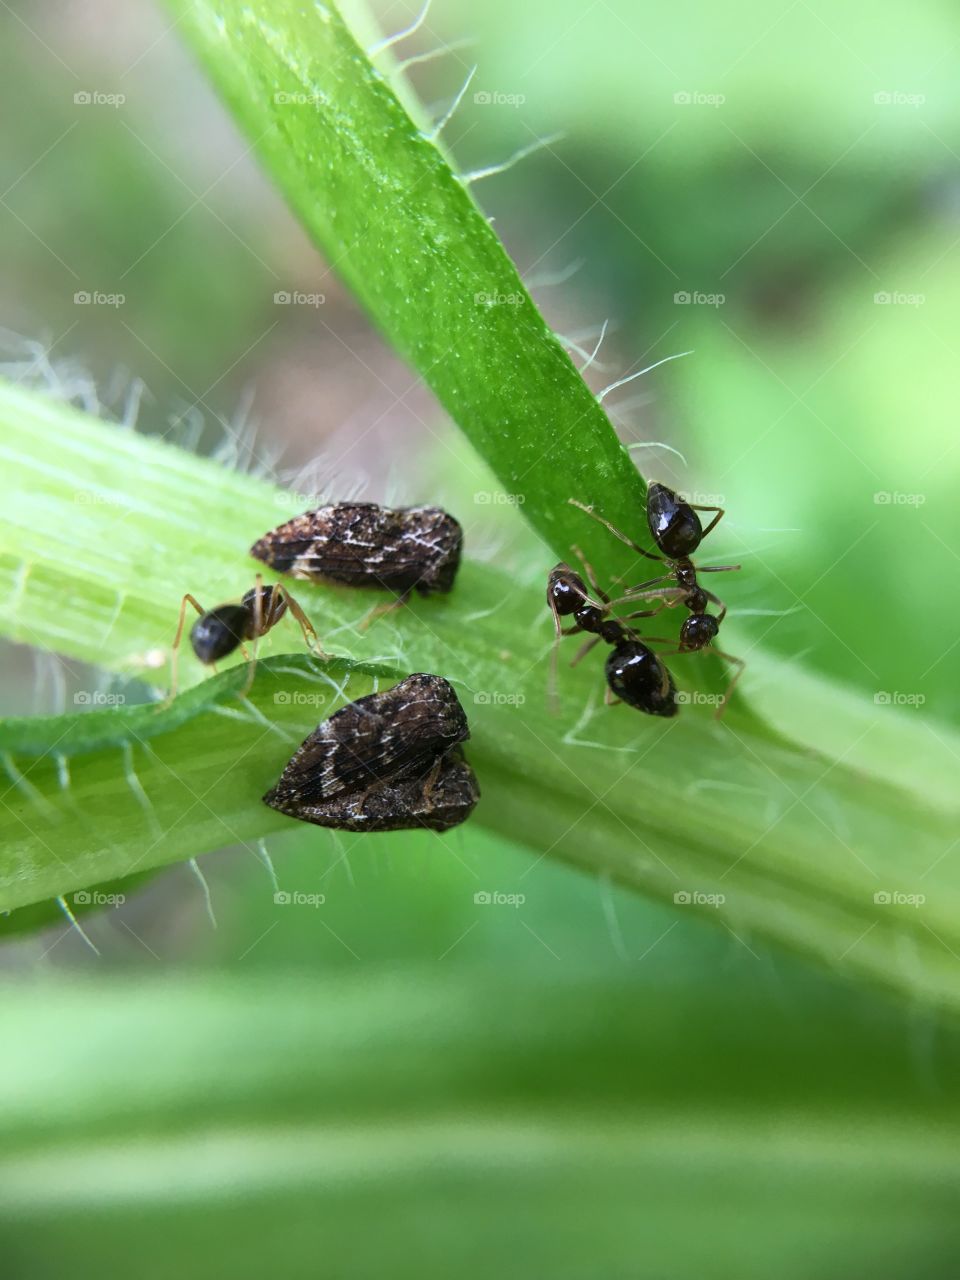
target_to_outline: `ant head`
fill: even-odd
[[[605,670],[608,685],[613,694],[629,705],[648,714],[671,717],[677,714],[676,691],[670,672],[653,651],[637,639],[623,639],[613,650],[606,661]]]
[[[588,599],[587,589],[581,577],[564,563],[559,563],[551,572],[548,579],[547,594],[547,601],[556,616],[568,616],[575,613],[585,605]]]
[[[284,592],[274,585],[265,585],[261,583],[245,593],[241,602],[242,606],[248,610],[253,627],[259,618],[260,634],[264,634],[283,616],[287,608],[287,602]],[[259,592],[259,604],[256,600]]]
[[[709,645],[719,632],[719,622],[715,616],[705,613],[694,613],[685,620],[680,628],[679,643],[681,650],[692,651],[701,650]]]
[[[250,638],[251,615],[245,605],[227,604],[218,607],[202,615],[193,626],[190,635],[191,644],[198,659],[205,664],[215,663],[229,655],[246,639]]]
[[[649,486],[647,500],[647,517],[650,531],[660,551],[670,559],[679,560],[690,556],[699,545],[702,537],[702,525],[695,511],[673,490],[662,484],[654,483]]]

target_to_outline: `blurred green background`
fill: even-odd
[[[125,1266],[142,1275],[375,1275],[948,1277],[957,1273],[957,1035],[922,1011],[890,1006],[730,935],[463,828],[455,842],[400,835],[359,853],[323,832],[296,832],[271,846],[282,890],[324,897],[323,904],[277,903],[267,869],[243,850],[204,859],[217,929],[189,867],[174,869],[86,924],[100,957],[62,926],[5,946],[0,1073],[0,1240],[6,1276],[96,1275]],[[406,73],[421,100],[438,115],[476,62],[476,78],[446,137],[465,170],[485,166],[560,129],[566,136],[475,191],[555,327],[588,350],[610,321],[590,382],[597,388],[665,356],[693,349],[607,401],[624,440],[669,445],[636,453],[644,472],[727,506],[709,555],[745,565],[725,594],[733,652],[760,644],[864,693],[907,705],[931,727],[957,720],[957,438],[954,378],[960,245],[960,20],[949,6],[675,3],[439,0],[398,59],[471,37],[475,42]],[[421,500],[422,474],[444,466],[455,429],[376,334],[284,209],[159,8],[146,3],[12,3],[2,7],[2,361],[8,374],[242,465],[268,466],[305,492],[331,473],[346,492]],[[5,714],[59,709],[85,677],[51,659],[5,645],[1,689]],[[507,507],[478,512],[476,546],[510,556],[533,582],[543,574]],[[379,31],[403,28],[416,5],[379,4]],[[523,896],[520,905],[475,904],[479,892]],[[276,293],[322,294],[317,305],[277,304]],[[82,294],[124,296],[121,304],[75,301]]]

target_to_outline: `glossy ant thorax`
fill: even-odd
[[[671,560],[687,559],[697,548],[703,536],[702,524],[693,507],[682,500],[678,494],[666,486],[658,483],[652,483],[648,488],[646,514],[651,534],[659,550]]]

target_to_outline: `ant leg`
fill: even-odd
[[[611,706],[620,705],[622,700],[616,697],[608,684],[605,689],[604,698],[604,704],[607,706]]]
[[[624,588],[625,595],[620,598],[627,598],[634,595],[663,595],[670,591],[677,592],[684,591],[682,587],[666,588],[661,592],[649,590],[663,583],[676,580],[676,576],[673,572],[653,579],[649,580]]]
[[[409,590],[388,603],[384,602],[372,607],[358,625],[358,630],[365,631],[377,617],[383,616],[407,605],[411,594]]]
[[[286,604],[294,618],[299,625],[308,649],[315,651],[319,643],[317,634],[312,624],[297,600],[283,587],[279,586],[276,590]]]
[[[272,596],[270,608],[265,616],[263,609],[263,582],[261,573],[257,573],[255,579],[254,598],[252,604],[252,619],[249,625],[253,647],[252,660],[248,655],[245,647],[241,644],[241,651],[248,664],[247,678],[238,696],[246,699],[255,678],[259,640],[275,623],[276,596]]]
[[[672,608],[683,602],[688,594],[687,589],[680,587],[657,590],[631,590],[611,602],[611,607],[644,599],[660,599],[664,602],[661,607]]]
[[[237,697],[245,699],[249,693],[255,677],[257,662],[257,657],[260,637],[258,633],[253,640],[252,656],[243,644],[240,647],[242,655],[248,667],[248,673],[244,684]]]
[[[746,663],[744,659],[729,654],[711,646],[710,651],[729,662],[737,665],[738,670],[728,685],[723,697],[715,713],[715,718],[720,719],[724,712],[735,687],[746,667]]]
[[[657,554],[651,553],[642,548],[624,534],[613,525],[584,504],[572,498],[567,502],[579,508],[592,518],[606,527],[610,533],[637,553],[649,559],[662,561],[663,557]]]
[[[635,619],[655,616],[661,612],[663,608],[668,607],[665,603],[655,609],[634,611],[626,615],[619,619],[620,621],[627,622]]]
[[[721,507],[701,505],[697,504],[688,504],[693,510],[702,511],[713,511],[717,513],[714,517],[702,531],[701,536],[701,540],[707,536],[719,522],[725,513],[725,509]]]
[[[743,566],[739,565],[702,566],[697,566],[696,571],[698,573],[730,571],[740,571]]]
[[[600,586],[594,569],[591,563],[587,560],[578,545],[571,545],[571,551],[577,556],[581,563],[591,587],[604,604],[609,604],[609,597]]]
[[[716,618],[718,626],[725,617],[727,611],[727,607],[723,601],[713,593],[708,591],[704,590],[704,594],[708,600],[718,606],[720,611]]]
[[[185,620],[185,613],[187,604],[191,604],[201,618],[205,612],[193,595],[187,593],[182,598],[177,629],[171,652],[171,686],[163,705],[167,705],[175,699],[178,683],[178,667],[179,651]]]
[[[576,665],[600,642],[600,637],[596,636],[587,641],[581,648],[570,664],[571,668]]]

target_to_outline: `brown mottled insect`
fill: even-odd
[[[480,796],[476,780],[458,745],[470,737],[465,714],[452,686],[440,676],[415,673],[388,690],[363,697],[340,709],[309,735],[290,759],[275,787],[262,798],[267,805],[291,817],[324,826],[353,831],[382,831],[423,827],[441,832],[467,819]]]
[[[244,594],[239,604],[230,603],[205,611],[193,595],[187,592],[182,598],[177,629],[172,648],[171,669],[171,689],[167,699],[172,699],[176,692],[179,649],[184,626],[187,604],[191,605],[200,616],[191,629],[190,642],[196,656],[204,664],[213,665],[240,648],[249,661],[243,642],[256,640],[271,630],[289,610],[298,623],[309,648],[315,649],[319,638],[300,605],[282,584],[264,585],[258,573],[255,586]]]
[[[462,530],[458,522],[440,508],[426,506],[392,509],[375,504],[343,502],[324,506],[294,518],[263,536],[252,546],[250,554],[275,570],[302,579],[361,587],[378,587],[398,593],[404,600],[415,590],[422,595],[450,592],[458,568],[462,545]]]

